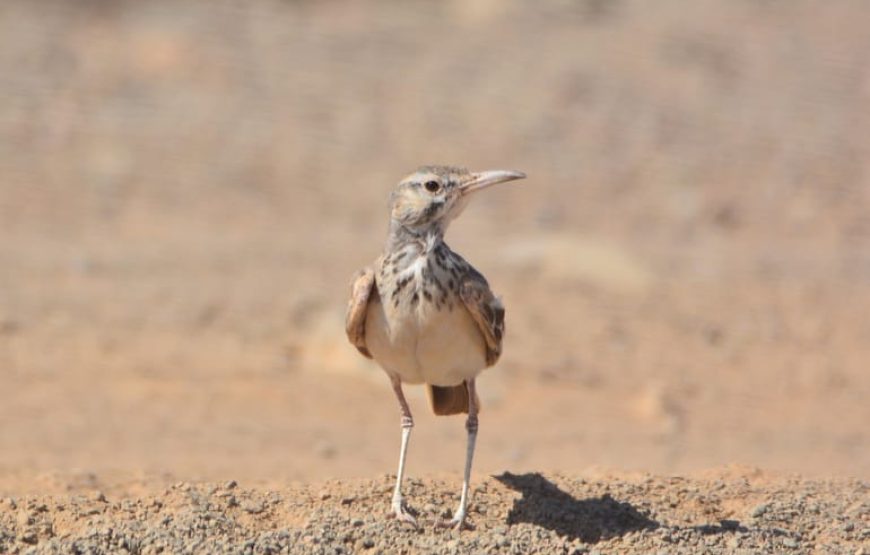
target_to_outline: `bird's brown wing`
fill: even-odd
[[[466,276],[461,285],[460,294],[462,301],[481,331],[486,343],[486,365],[491,366],[496,363],[501,354],[504,331],[504,319],[505,311],[501,301],[492,293],[484,277],[472,269]]]
[[[352,283],[351,294],[346,313],[346,331],[349,341],[366,357],[373,358],[367,348],[365,336],[365,324],[368,305],[371,296],[375,288],[375,278],[373,269],[367,266],[357,274]]]

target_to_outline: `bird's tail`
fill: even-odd
[[[468,413],[469,401],[468,388],[466,382],[453,386],[438,386],[426,384],[427,395],[434,414],[439,415],[451,415],[464,413]],[[476,396],[475,401],[478,407],[480,406],[479,400]]]

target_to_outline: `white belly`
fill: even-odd
[[[425,383],[442,386],[456,385],[479,374],[486,366],[484,337],[462,303],[453,303],[452,310],[443,305],[439,311],[434,304],[422,298],[413,306],[404,301],[396,308],[388,299],[386,307],[377,296],[369,304],[366,321],[366,344],[374,359],[389,373],[399,376],[403,382],[413,384]]]

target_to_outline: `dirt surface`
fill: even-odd
[[[797,549],[855,553],[863,533],[855,504],[870,473],[870,118],[870,5],[863,2],[696,1],[382,2],[8,1],[0,5],[0,495],[18,500],[0,510],[5,544],[16,547],[33,526],[40,550],[52,541],[37,524],[51,518],[57,532],[107,547],[111,530],[152,529],[169,543],[212,510],[235,536],[202,537],[229,547],[252,538],[286,543],[304,533],[354,550],[367,533],[382,541],[493,541],[498,533],[520,546],[525,533],[582,550],[621,551],[636,542],[662,550],[693,552],[695,540],[723,550],[733,541],[774,551],[793,539]],[[424,162],[523,170],[529,179],[482,195],[451,228],[447,241],[485,274],[508,308],[505,352],[499,364],[479,378],[483,408],[475,467],[478,532],[465,536],[375,533],[385,485],[370,478],[394,471],[399,441],[399,412],[383,372],[358,355],[343,336],[342,319],[349,278],[378,255],[386,232],[386,198],[395,181]],[[412,492],[427,519],[442,510],[441,496],[453,495],[465,448],[462,419],[429,416],[421,390],[408,390],[416,422],[407,463],[411,479],[451,472],[446,482],[426,480]],[[555,520],[514,508],[515,491],[493,478],[507,470],[521,476],[540,472],[570,496],[567,540],[556,540]],[[626,473],[686,476],[734,463],[802,478],[756,483],[751,475],[631,482]],[[253,489],[238,498],[282,499],[261,515],[230,507],[208,489],[233,478]],[[74,496],[100,490],[99,514],[73,518]],[[643,527],[620,529],[621,505],[599,501],[606,488]],[[32,496],[48,496],[33,525],[19,521]],[[335,488],[315,510],[293,492]],[[579,481],[593,468],[616,468],[609,480]],[[214,510],[179,489],[159,493],[185,480]],[[155,498],[180,516],[162,525]],[[758,502],[776,508],[761,519],[746,516]],[[667,495],[709,500],[684,503],[671,508]],[[297,490],[289,484],[352,481]],[[361,499],[344,507],[342,487]],[[336,535],[320,534],[317,513]],[[507,522],[512,509],[526,521]]]
[[[249,489],[232,481],[219,484],[175,484],[161,492],[120,499],[99,492],[70,496],[33,496],[0,499],[0,552],[9,553],[291,553],[548,553],[815,553],[861,555],[870,543],[870,483],[846,480],[809,481],[797,478],[775,478],[756,471],[732,468],[693,478],[666,478],[643,475],[573,476],[505,473],[482,480],[475,488],[470,514],[473,530],[457,531],[438,527],[456,503],[456,483],[439,479],[409,480],[409,503],[418,515],[418,528],[386,518],[393,477],[284,487],[275,490]]]

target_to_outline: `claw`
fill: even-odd
[[[466,520],[464,513],[457,513],[454,517],[448,520],[439,520],[436,525],[440,528],[452,528],[457,531],[466,530],[475,530],[474,526]]]
[[[416,529],[418,528],[418,524],[416,518],[412,515],[400,504],[397,506],[393,506],[392,512],[392,516],[398,521],[407,523],[412,525]]]

